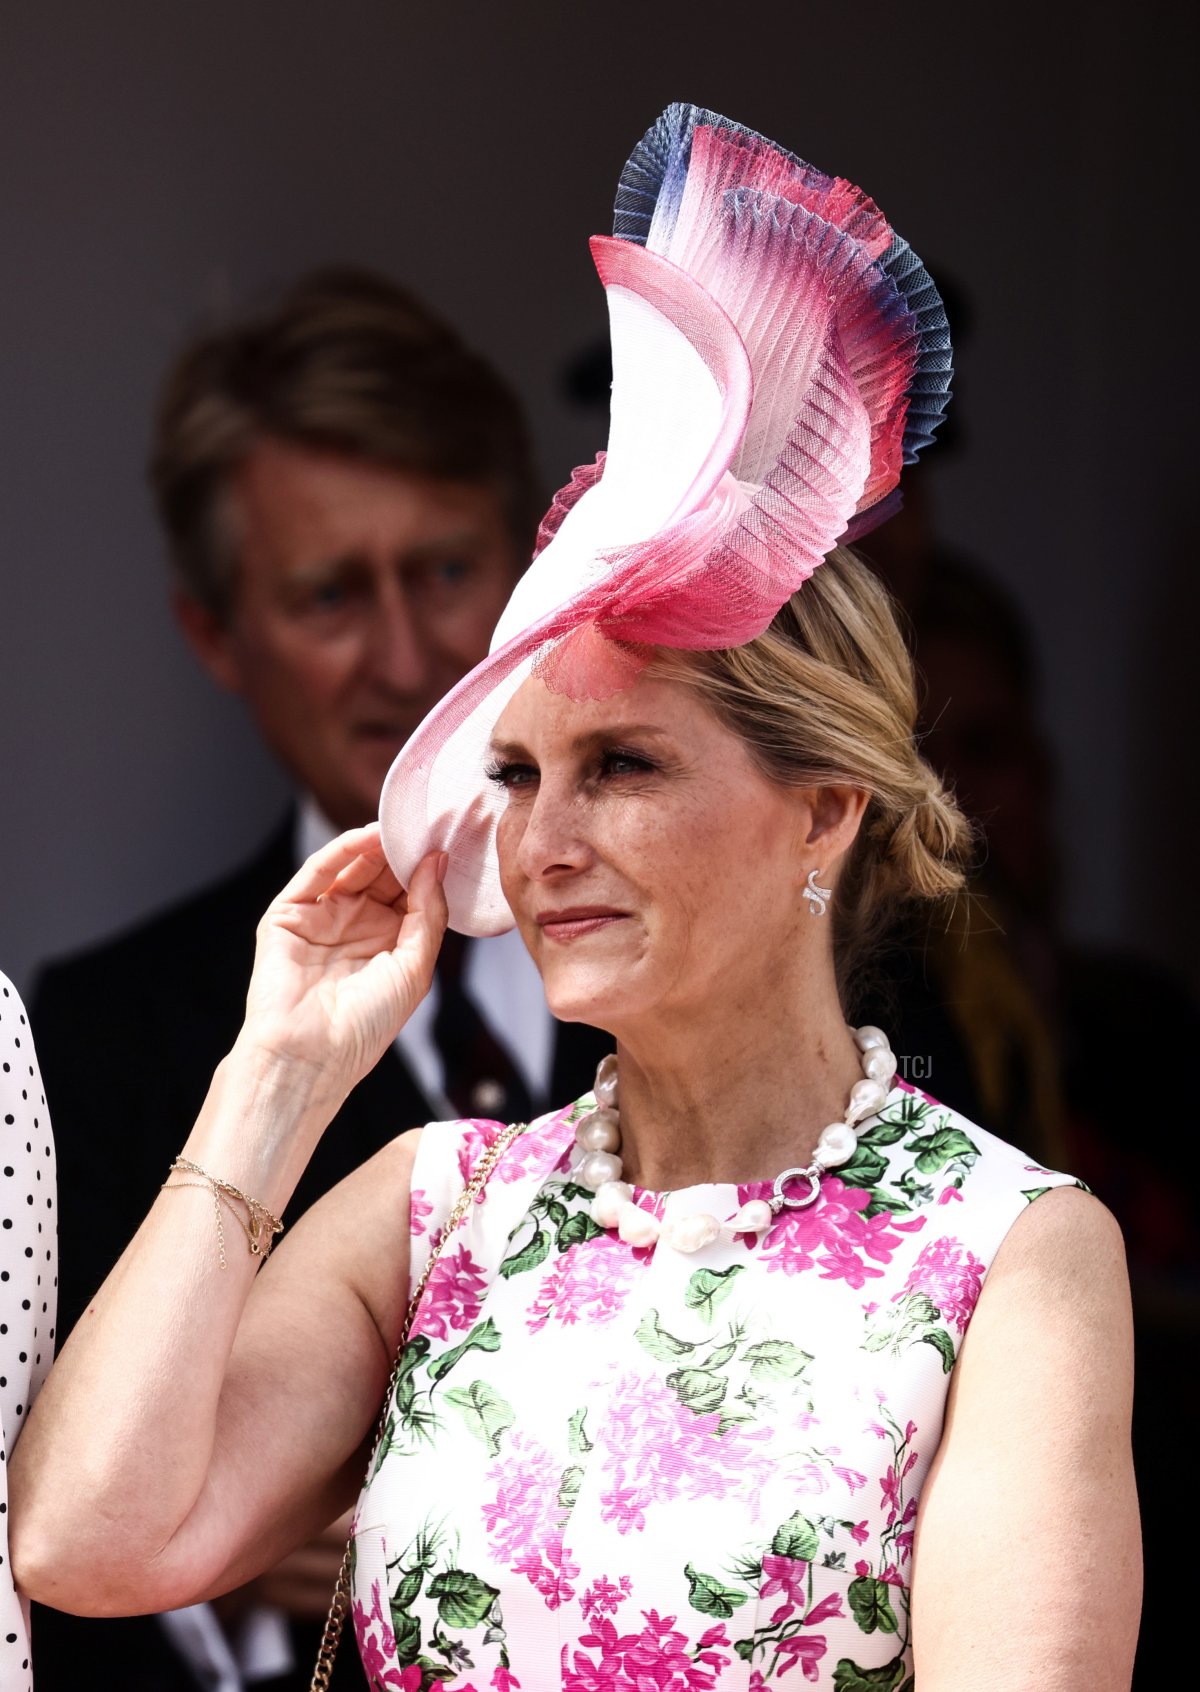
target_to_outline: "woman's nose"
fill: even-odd
[[[517,850],[519,870],[530,880],[543,880],[582,869],[591,860],[592,852],[585,832],[583,810],[570,788],[549,778],[543,773],[536,794],[528,811]]]

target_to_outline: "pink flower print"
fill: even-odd
[[[382,1611],[380,1583],[376,1580],[371,1586],[372,1606],[370,1612],[357,1600],[353,1605],[353,1618],[360,1655],[369,1686],[391,1692],[421,1692],[421,1669],[412,1667],[402,1670],[396,1665],[396,1643],[390,1620],[385,1618]]]
[[[819,1676],[817,1664],[827,1651],[827,1639],[821,1635],[806,1635],[798,1633],[780,1641],[775,1660],[779,1668],[779,1677],[798,1664],[801,1668],[805,1679],[815,1683]]]
[[[957,1187],[951,1184],[945,1187],[940,1194],[937,1201],[939,1205],[945,1205],[951,1201],[955,1201],[962,1202],[962,1193]]]
[[[604,1519],[616,1521],[621,1531],[642,1530],[647,1509],[681,1496],[691,1499],[741,1497],[753,1504],[775,1471],[770,1457],[760,1447],[773,1438],[771,1428],[748,1429],[736,1424],[719,1433],[720,1411],[698,1413],[684,1405],[662,1378],[630,1375],[619,1381],[601,1437],[606,1453],[602,1467],[612,1481],[600,1497]]]
[[[507,1148],[495,1170],[495,1178],[507,1185],[546,1167],[550,1150],[567,1131],[565,1120],[568,1111],[561,1111],[533,1129],[522,1134]],[[459,1171],[464,1185],[469,1181],[480,1159],[505,1130],[505,1125],[487,1119],[464,1119],[460,1125],[463,1130],[458,1150]]]
[[[866,1262],[867,1257],[886,1266],[900,1242],[900,1233],[924,1226],[923,1216],[907,1224],[896,1223],[887,1211],[868,1219],[861,1214],[870,1205],[870,1194],[864,1189],[846,1186],[839,1178],[830,1175],[823,1184],[820,1200],[809,1209],[783,1212],[772,1231],[763,1237],[762,1251],[770,1270],[795,1275],[819,1265],[824,1279],[842,1279],[852,1288],[860,1290],[868,1278],[879,1278],[882,1272]]]
[[[894,1302],[911,1293],[923,1293],[928,1296],[946,1322],[954,1325],[960,1334],[964,1332],[980,1293],[985,1265],[956,1239],[942,1237],[923,1247],[903,1288],[894,1297]]]
[[[512,1572],[524,1575],[543,1598],[548,1609],[555,1610],[574,1596],[574,1588],[570,1583],[578,1577],[580,1570],[565,1551],[560,1532],[541,1546],[524,1554],[512,1566]]]
[[[532,1583],[551,1610],[575,1596],[571,1583],[580,1572],[563,1547],[563,1526],[568,1512],[558,1503],[562,1472],[549,1451],[538,1441],[517,1431],[509,1441],[508,1455],[489,1470],[487,1480],[498,1488],[495,1497],[483,1505],[483,1516],[495,1556]]]
[[[413,1334],[425,1334],[441,1339],[447,1338],[450,1330],[464,1330],[470,1328],[478,1318],[486,1285],[484,1274],[465,1246],[460,1245],[443,1253],[434,1266],[412,1329]]]
[[[899,1488],[900,1482],[893,1468],[889,1467],[880,1478],[881,1490],[881,1506],[888,1506],[887,1526],[893,1525],[900,1513],[902,1503]]]
[[[825,1472],[817,1463],[810,1461],[803,1464],[793,1472],[792,1478],[798,1492],[806,1494],[818,1494],[828,1490],[828,1478]]]
[[[861,1545],[865,1543],[869,1537],[869,1532],[868,1523],[866,1519],[862,1521],[852,1525],[850,1529],[851,1535],[857,1544]]]
[[[498,1664],[493,1673],[491,1683],[494,1692],[510,1692],[521,1687],[521,1682],[510,1670]]]
[[[606,1233],[572,1246],[560,1255],[542,1280],[525,1321],[530,1332],[540,1331],[550,1319],[565,1326],[584,1321],[590,1324],[608,1322],[622,1310],[638,1270],[639,1259],[645,1261],[649,1253],[631,1254],[614,1233]]]
[[[833,1472],[849,1489],[852,1493],[867,1485],[867,1477],[860,1472],[842,1466],[834,1465]]]
[[[580,1601],[584,1616],[590,1622],[594,1622],[598,1617],[614,1614],[631,1592],[631,1576],[623,1575],[617,1585],[603,1576],[597,1578],[584,1594]]]
[[[433,1204],[427,1200],[423,1191],[413,1188],[410,1192],[410,1235],[415,1238],[425,1233],[425,1218],[433,1212]]]
[[[619,1635],[612,1621],[602,1617],[577,1643],[587,1649],[575,1651],[573,1666],[567,1666],[567,1647],[563,1647],[562,1692],[710,1692],[715,1684],[710,1661],[703,1662],[689,1654],[687,1636],[675,1628],[675,1616],[660,1617],[655,1610],[642,1612],[646,1625],[640,1634]],[[718,1668],[727,1665],[728,1657],[715,1657]],[[717,1655],[710,1650],[704,1651],[707,1659]],[[599,1652],[598,1661],[586,1653]]]
[[[809,1565],[806,1561],[779,1555],[768,1554],[763,1557],[762,1565],[764,1578],[759,1594],[762,1600],[779,1593],[783,1600],[771,1616],[770,1625],[776,1626],[789,1617],[798,1606],[802,1611],[806,1603],[806,1578]]]
[[[815,1605],[804,1618],[804,1626],[815,1625],[826,1620],[843,1615],[841,1595],[838,1591],[829,1594]]]

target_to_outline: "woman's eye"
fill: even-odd
[[[526,786],[537,780],[538,772],[534,766],[513,762],[494,762],[486,771],[488,778],[499,786],[509,791]]]
[[[645,773],[654,767],[649,760],[635,753],[613,749],[602,755],[601,768],[603,774],[618,776],[633,773]]]

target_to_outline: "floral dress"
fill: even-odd
[[[900,1082],[861,1130],[854,1159],[826,1178],[812,1208],[782,1213],[768,1230],[683,1255],[664,1244],[636,1250],[590,1220],[591,1194],[570,1179],[574,1123],[592,1098],[536,1121],[503,1155],[481,1199],[444,1248],[423,1297],[354,1526],[353,1617],[369,1686],[411,1692],[444,1686],[460,1692],[763,1692],[781,1682],[846,1692],[912,1692],[909,1586],[917,1501],[941,1434],[949,1377],[989,1265],[1008,1229],[1030,1200],[1071,1178],[1032,1166],[1022,1154]],[[500,1125],[475,1121],[431,1125],[421,1136],[411,1202],[414,1284],[448,1213]],[[745,1198],[770,1196],[766,1182],[634,1195],[662,1216],[707,1211],[727,1217]]]

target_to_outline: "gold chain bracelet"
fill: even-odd
[[[182,1173],[197,1176],[197,1180],[169,1180],[163,1183],[163,1191],[191,1188],[211,1191],[213,1198],[221,1270],[227,1267],[222,1209],[223,1204],[230,1210],[247,1238],[249,1254],[265,1260],[269,1256],[275,1237],[284,1231],[284,1224],[270,1212],[268,1208],[230,1183],[212,1175],[196,1163],[183,1157],[175,1157],[168,1174]],[[247,1213],[244,1219],[236,1205],[244,1205]]]

